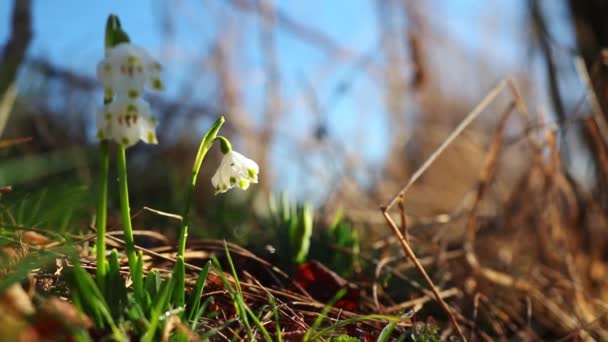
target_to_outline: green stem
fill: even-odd
[[[106,251],[105,235],[106,235],[107,206],[109,159],[109,144],[107,140],[103,140],[100,145],[100,181],[99,186],[96,219],[97,236],[96,243],[96,251],[97,263],[96,278],[99,288],[105,291],[105,287],[104,285],[107,272]]]
[[[135,295],[138,299],[143,299],[143,283],[141,277],[138,277],[137,266],[137,260],[133,235],[133,231],[131,223],[127,177],[126,150],[124,145],[118,143],[117,154],[117,158],[119,181],[121,210],[123,221],[124,239],[130,272],[132,276]]]
[[[206,133],[200,144],[192,171],[192,176],[190,186],[187,193],[184,211],[182,217],[182,223],[180,229],[178,248],[178,256],[184,257],[188,233],[188,229],[190,221],[190,210],[198,175],[203,161],[208,151],[211,147],[220,129],[224,122],[224,117],[220,117],[211,127]]]

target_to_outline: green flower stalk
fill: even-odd
[[[202,163],[207,153],[211,147],[218,133],[225,121],[224,117],[222,115],[211,127],[205,134],[199,146],[199,147],[192,170],[192,175],[190,185],[187,194],[180,230],[178,246],[178,256],[184,257],[190,221],[190,209],[192,204],[193,196],[198,177]]]
[[[109,147],[107,141],[102,141],[100,145],[100,180],[99,185],[96,218],[97,237],[96,242],[96,257],[97,261],[96,278],[99,288],[105,291],[105,279],[107,274],[106,247],[105,237],[106,233],[107,209],[107,197],[109,162]]]
[[[125,145],[119,144],[117,151],[117,161],[119,181],[120,199],[121,215],[122,213],[125,246],[130,270],[132,277],[134,290],[136,297],[140,299],[144,298],[143,285],[143,278],[137,276],[139,272],[137,265],[137,256],[136,254],[132,227],[130,213],[129,199],[127,177],[126,150]]]
[[[109,145],[107,140],[102,140],[100,144],[100,174],[100,178],[97,203],[96,220],[97,237],[96,242],[96,257],[97,261],[96,278],[99,288],[105,291],[105,283],[108,267],[106,257],[106,245],[105,240],[107,220],[107,205],[109,161]],[[104,47],[106,51],[116,45],[120,37],[118,32],[122,32],[118,18],[114,15],[110,15],[107,20],[105,32],[105,45]],[[105,90],[104,95],[103,104],[104,106],[110,103],[112,99],[112,93]]]
[[[201,142],[199,148],[192,171],[192,177],[186,200],[182,223],[180,230],[178,249],[178,256],[184,257],[190,219],[190,209],[194,191],[202,163],[207,153],[212,146],[214,142],[218,141],[222,152],[224,156],[217,171],[215,173],[211,180],[216,194],[225,192],[234,187],[238,187],[244,190],[248,188],[251,183],[258,183],[258,178],[259,168],[258,164],[254,161],[245,157],[241,154],[232,150],[232,146],[228,139],[222,136],[217,135],[224,122],[224,117],[220,117],[206,133]]]
[[[194,192],[201,166],[207,153],[210,149],[215,141],[219,141],[221,150],[224,155],[222,162],[212,179],[212,183],[217,193],[224,192],[236,185],[242,189],[247,189],[250,183],[257,183],[257,175],[259,171],[258,165],[253,161],[232,150],[231,144],[227,138],[217,135],[224,122],[224,117],[220,117],[205,134],[200,144],[192,171],[192,176],[186,199],[179,236],[177,261],[173,271],[173,279],[177,279],[175,291],[175,305],[180,306],[184,304],[184,299],[182,294],[185,290],[185,281],[183,281],[185,272],[184,256],[186,248],[186,243],[190,221],[190,210],[192,203]]]
[[[143,300],[144,296],[141,264],[136,256],[130,213],[127,175],[126,148],[134,145],[140,140],[150,144],[157,144],[156,131],[157,122],[151,113],[150,105],[141,98],[145,87],[160,90],[164,88],[160,77],[161,65],[143,49],[131,44],[128,34],[122,29],[118,17],[110,15],[106,24],[105,57],[97,66],[97,76],[104,88],[104,105],[97,112],[98,137],[101,141],[101,179],[97,217],[98,233],[97,245],[98,283],[102,286],[107,273],[105,254],[105,244],[109,153],[108,149],[109,139],[118,143],[117,162],[119,180],[120,200],[126,252],[133,281],[136,298]]]

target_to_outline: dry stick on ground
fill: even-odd
[[[404,208],[404,197],[402,193],[399,199],[398,204],[399,214],[400,212],[401,227],[403,231],[403,235],[406,241],[406,242],[410,243],[408,231],[408,227]]]
[[[411,259],[419,273],[423,276],[424,280],[432,291],[437,301],[448,316],[453,327],[461,338],[466,341],[464,334],[449,307],[442,298],[439,292],[421,264],[420,263],[388,212],[395,203],[399,200],[430,166],[459,135],[486,109],[489,104],[493,102],[506,86],[511,83],[507,80],[501,80],[486,96],[463,120],[456,128],[427,160],[422,165],[412,176],[410,179],[394,197],[389,202],[386,206],[381,208],[382,212],[389,226],[399,241],[406,255]]]
[[[465,254],[465,259],[473,269],[474,272],[484,277],[488,280],[499,285],[512,288],[529,293],[550,311],[567,327],[573,329],[577,328],[577,322],[560,308],[556,303],[548,300],[544,294],[531,283],[522,279],[517,279],[505,273],[481,266],[475,254],[474,249],[476,234],[477,209],[488,185],[492,179],[494,174],[496,161],[502,145],[504,129],[508,116],[513,108],[511,106],[503,115],[495,133],[494,140],[488,153],[478,186],[477,196],[473,207],[470,212],[466,227],[464,244]]]
[[[493,102],[506,86],[511,83],[507,80],[502,80],[493,88],[487,94],[479,103],[461,122],[444,141],[425,161],[416,171],[404,186],[392,198],[389,202],[382,210],[383,212],[387,212],[396,204],[400,197],[406,193],[410,188],[422,175],[431,165],[458,136],[484,111],[489,104]]]
[[[600,129],[595,118],[596,117],[588,117],[584,122],[597,154],[599,159],[601,170],[608,179],[608,152],[605,145],[602,141],[601,136]]]
[[[412,261],[419,272],[423,277],[425,281],[430,288],[434,295],[436,300],[447,314],[452,325],[462,339],[466,342],[466,339],[455,317],[448,306],[443,299],[441,293],[438,291],[433,282],[426,272],[423,266],[422,266],[409,245],[405,240],[399,229],[384,207],[382,208],[384,216],[389,226],[397,237],[405,253]]]
[[[589,71],[586,66],[583,57],[577,56],[574,61],[575,66],[578,74],[585,86],[586,92],[586,96],[593,112],[593,117],[595,119],[599,133],[602,138],[604,143],[608,144],[608,127],[595,91],[593,87],[593,83]],[[594,67],[600,64],[601,58],[601,54],[594,63]]]
[[[495,133],[494,138],[486,157],[477,188],[477,194],[469,215],[466,226],[464,247],[465,253],[465,259],[474,271],[479,271],[480,265],[474,251],[474,247],[476,236],[477,216],[477,210],[485,193],[486,188],[494,176],[496,164],[503,140],[503,135],[507,120],[515,107],[513,102],[511,103],[501,117]]]

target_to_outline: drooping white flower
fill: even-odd
[[[97,137],[101,140],[113,140],[128,147],[132,146],[141,140],[149,144],[156,144],[158,143],[155,131],[157,124],[156,119],[152,116],[149,104],[141,98],[131,99],[124,97],[118,97],[112,102],[103,106],[98,112],[97,117],[97,124],[98,130]]]
[[[161,65],[145,50],[130,43],[121,43],[112,48],[106,50],[106,56],[97,66],[97,76],[104,87],[106,93],[113,94],[120,97],[127,97],[134,99],[141,96],[146,86],[155,90],[163,90],[163,83],[160,77]]]
[[[248,188],[251,183],[257,183],[258,181],[259,166],[256,162],[248,158],[237,152],[231,150],[225,154],[216,172],[211,180],[212,184],[216,191],[216,194],[225,192],[234,187],[238,187],[244,190]]]

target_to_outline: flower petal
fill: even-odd
[[[124,96],[135,99],[142,95],[146,85],[153,89],[162,90],[163,86],[160,76],[161,67],[159,63],[150,56],[145,50],[130,43],[122,43],[107,51],[106,58],[99,63],[97,67],[97,77],[104,86],[120,96]]]
[[[257,174],[259,170],[259,166],[252,160],[235,151],[231,151],[225,154],[217,170],[211,180],[213,186],[216,194],[225,192],[233,187],[237,187],[244,190],[248,189],[251,183],[257,183]]]
[[[156,120],[152,117],[150,107],[148,103],[140,98],[133,100],[123,97],[119,97],[109,104],[103,106],[97,115],[98,137],[101,139],[110,139],[129,147],[141,140],[147,143],[156,144],[157,140],[155,131],[156,127]]]

